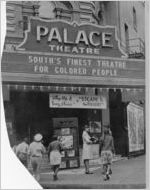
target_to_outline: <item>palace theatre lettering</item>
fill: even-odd
[[[67,22],[58,20],[54,20],[48,21],[32,18],[30,21],[29,28],[26,32],[24,41],[18,46],[18,50],[23,49],[27,51],[37,52],[58,53],[64,54],[83,55],[101,56],[112,57],[120,57],[124,55],[118,47],[118,42],[116,38],[116,32],[114,26],[100,26],[93,24],[78,24],[74,22],[72,23]]]
[[[71,40],[68,35],[69,32],[67,28],[65,28],[60,32],[58,27],[48,29],[50,28],[43,26],[37,26],[37,41],[39,42],[44,38],[46,38],[51,52],[55,51],[69,53],[79,53],[84,54],[82,53],[91,54],[95,54],[99,55],[100,53],[100,48],[113,48],[112,39],[111,41],[112,35],[112,33],[103,32],[93,31],[89,32],[89,34],[84,30],[79,30],[71,36]],[[80,44],[81,43],[82,43],[86,46],[92,45],[94,47],[92,48],[86,47],[77,47],[76,45]],[[50,44],[54,41],[57,41],[59,45]],[[73,46],[67,46],[67,44],[71,45]],[[99,48],[95,48],[96,47],[101,47]],[[66,45],[61,45],[64,44]]]
[[[114,78],[121,78],[121,82],[123,78],[133,79],[132,78],[138,79],[143,78],[145,73],[142,60],[133,60],[125,58],[126,54],[121,50],[114,26],[100,26],[93,24],[83,24],[71,23],[63,21],[57,20],[51,20],[49,21],[31,17],[28,30],[25,33],[25,37],[21,44],[17,47],[16,51],[11,52],[6,50],[3,54],[2,68],[2,72],[15,73],[22,73],[34,75],[34,76],[39,74],[44,77],[53,77],[57,78],[57,76],[64,78],[66,76],[70,76],[74,79],[78,76],[82,76],[84,80],[87,80],[87,76],[91,77],[92,80],[97,80],[99,76],[109,80],[109,77]]]

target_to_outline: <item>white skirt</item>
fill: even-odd
[[[53,165],[60,165],[61,163],[61,155],[59,151],[52,151],[50,154],[50,164]]]
[[[82,159],[83,160],[88,159],[89,160],[93,158],[92,151],[91,150],[92,146],[89,144],[84,143],[83,146]]]

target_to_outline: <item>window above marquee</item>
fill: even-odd
[[[55,11],[54,13],[55,6],[53,2],[46,1],[42,1],[40,2],[39,3],[39,17],[46,19],[51,19],[55,18]]]

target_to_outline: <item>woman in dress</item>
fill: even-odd
[[[91,146],[90,146],[92,143],[90,135],[88,134],[89,130],[89,126],[87,125],[85,125],[84,130],[82,135],[83,143],[83,153],[82,157],[85,167],[85,174],[93,174],[93,173],[89,171],[89,160],[92,159]]]
[[[61,143],[57,140],[57,136],[55,135],[51,138],[53,138],[53,141],[49,144],[48,149],[48,154],[51,167],[54,173],[53,178],[54,182],[56,180],[58,180],[58,172],[60,167],[61,161],[61,149],[62,151]]]
[[[111,132],[109,128],[107,128],[104,130],[104,134],[103,141],[101,151],[101,159],[103,166],[104,181],[105,180],[109,180],[111,176],[112,172],[111,167],[113,155],[115,151],[114,149],[114,145],[113,138],[111,134]]]

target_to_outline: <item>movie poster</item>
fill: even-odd
[[[60,143],[61,142],[63,150],[64,149],[72,149],[73,147],[73,136],[72,135],[68,135],[66,136],[60,136],[59,139]]]
[[[137,151],[141,150],[144,150],[144,119],[143,108],[139,106],[132,103],[130,103],[127,108],[127,114],[128,130],[129,146],[129,152]]]

